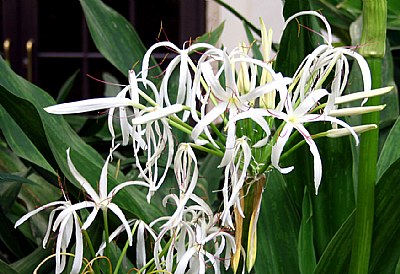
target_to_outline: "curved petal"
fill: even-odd
[[[288,140],[293,129],[293,125],[291,123],[287,123],[283,128],[281,133],[278,138],[275,144],[272,148],[271,158],[271,162],[274,167],[283,174],[285,174],[291,172],[294,168],[295,167],[282,168],[279,166],[279,162],[280,156],[287,141]]]
[[[120,208],[115,204],[114,203],[110,203],[108,206],[108,207],[120,220],[124,226],[127,233],[129,243],[130,247],[132,244],[133,238],[132,240],[132,235],[131,233],[129,224],[124,214]]]
[[[36,209],[29,212],[21,217],[15,224],[14,228],[18,227],[20,225],[26,221],[28,219],[39,212],[50,207],[57,205],[63,205],[69,202],[63,201],[56,201],[42,206]]]
[[[68,148],[66,152],[67,152],[67,160],[69,168],[71,172],[74,177],[80,184],[85,190],[90,197],[96,202],[100,201],[100,199],[97,193],[96,192],[87,180],[78,172],[73,163],[70,157],[70,148]]]
[[[72,266],[71,270],[71,274],[76,274],[80,273],[83,257],[83,240],[81,230],[78,219],[78,217],[74,214],[75,234],[75,255]]]
[[[297,127],[296,128],[304,137],[304,138],[309,146],[311,152],[313,156],[314,161],[314,184],[316,196],[318,194],[318,190],[321,182],[322,174],[322,164],[320,155],[317,147],[314,141],[311,137],[309,133],[303,125],[299,124],[295,126]]]
[[[199,136],[203,131],[205,127],[206,127],[210,124],[222,114],[223,114],[226,109],[228,105],[228,102],[221,102],[216,106],[201,119],[193,129],[191,136],[193,140],[197,140]]]

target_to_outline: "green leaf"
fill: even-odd
[[[60,103],[64,102],[64,101],[68,95],[74,83],[75,79],[79,72],[79,70],[76,70],[65,82],[62,86],[58,94],[56,101],[58,103]]]
[[[80,0],[91,35],[96,46],[103,56],[120,71],[123,75],[127,74],[129,70],[135,67],[135,71],[138,73],[141,67],[141,62],[146,51],[146,49],[132,25],[122,16],[99,0]],[[155,76],[161,74],[161,70],[157,67],[152,69]]]
[[[34,182],[24,177],[23,177],[16,175],[5,173],[1,173],[0,171],[0,184],[8,182],[13,182],[22,183],[33,184]]]
[[[352,238],[354,223],[354,211],[347,219],[339,229],[330,241],[320,259],[314,272],[314,274],[337,273],[347,273],[350,258],[352,243]]]
[[[0,173],[0,203],[1,209],[4,213],[8,213],[10,209],[14,203],[20,191],[22,184],[23,183],[32,184],[33,182],[26,178],[16,175],[4,173]]]
[[[32,252],[30,254],[11,264],[12,268],[16,270],[18,274],[19,273],[33,273],[33,272],[42,261],[52,254],[52,252],[51,248],[44,249],[40,246],[39,246]],[[37,273],[50,273],[54,272],[53,266],[54,264],[54,259],[50,259],[49,262],[47,262],[41,267],[39,272]]]
[[[204,199],[212,208],[216,208],[212,206],[219,206],[219,200],[217,199],[217,195],[216,191],[220,189],[220,182],[222,177],[223,169],[218,167],[221,161],[219,157],[209,154],[204,158],[200,164],[199,171],[200,175],[199,180],[196,187],[196,194]]]
[[[376,201],[375,206],[375,213],[373,237],[370,266],[369,273],[394,273],[400,254],[400,231],[400,212],[399,208],[400,200],[400,186],[399,182],[400,174],[400,159],[397,159],[384,173],[380,178],[376,186],[376,190],[375,197]],[[397,148],[397,145],[391,148]]]
[[[39,150],[27,135],[24,131],[16,122],[7,112],[0,104],[0,127],[6,140],[8,144],[11,148],[18,156],[31,162],[35,164],[54,174],[57,174]],[[5,94],[6,92],[2,86],[0,86],[0,98],[1,94]],[[26,117],[27,122],[29,123],[30,119],[29,117]],[[24,124],[21,125],[24,126]]]
[[[393,30],[400,30],[400,16],[399,18],[400,10],[400,2],[397,0],[388,0],[387,3],[387,13],[388,11],[387,18],[387,28]]]
[[[395,149],[398,145],[398,141],[400,137],[400,118],[398,118],[396,122],[392,128],[388,136],[380,154],[377,165],[377,181],[379,181],[386,172],[392,165],[394,163],[400,158],[400,150]]]
[[[15,270],[11,267],[11,266],[4,262],[5,261],[0,260],[0,274],[20,274]]]
[[[34,248],[33,243],[24,237],[24,236],[20,231],[15,229],[13,224],[2,210],[0,210],[0,240],[2,247],[2,253],[15,256],[17,258],[21,258],[29,254]],[[21,273],[28,273],[26,272],[18,272]]]
[[[311,199],[310,194],[305,186],[302,213],[302,218],[300,227],[298,251],[299,263],[300,272],[304,274],[311,273],[313,272],[316,266],[316,260],[314,247],[313,234],[313,216]]]
[[[215,30],[208,32],[199,37],[194,41],[197,43],[208,43],[212,45],[216,45],[216,44],[220,38],[224,29],[224,22],[222,22]]]
[[[290,274],[300,273],[299,266],[297,248],[300,223],[299,213],[293,201],[293,197],[288,190],[286,183],[282,175],[278,171],[274,170],[268,173],[267,184],[263,196],[261,206],[259,219],[257,227],[257,259],[254,267],[257,273],[272,273],[276,274],[283,273],[292,273]]]
[[[353,162],[352,147],[356,146],[350,142],[350,137],[343,137],[341,138],[328,138],[320,139],[316,141],[322,161],[322,179],[318,195],[312,195],[313,207],[315,242],[318,258],[323,253],[327,245],[335,234],[355,208],[354,187]],[[325,131],[331,127],[331,125],[317,125],[316,133]],[[313,167],[312,162],[309,162],[309,166]]]

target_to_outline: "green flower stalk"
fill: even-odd
[[[349,273],[358,273],[356,274],[368,273],[369,264],[372,241],[374,214],[374,208],[376,173],[376,164],[378,157],[378,151],[379,129],[366,132],[362,137],[360,146],[357,195],[355,226],[353,236],[353,245]],[[371,69],[372,79],[372,87],[375,88],[381,87],[382,83],[381,78],[382,59],[385,53],[386,29],[387,7],[386,0],[363,0],[363,29],[362,33],[360,54],[367,58],[367,61]],[[366,124],[374,124],[379,125],[380,116],[379,113],[364,114],[361,121]],[[376,105],[380,103],[380,96],[369,99],[366,105]]]

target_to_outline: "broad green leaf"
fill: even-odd
[[[64,83],[60,89],[56,101],[57,103],[61,103],[64,102],[64,101],[68,95],[74,83],[75,79],[79,72],[79,70],[76,70]]]
[[[258,244],[257,251],[257,258],[255,266],[254,266],[256,273],[272,273],[276,274],[283,273],[292,273],[290,274],[300,273],[299,266],[297,248],[300,223],[300,219],[299,212],[293,202],[293,198],[282,175],[274,169],[268,175],[268,181],[263,196],[261,206],[259,219],[257,227],[257,240]]]
[[[54,174],[57,174],[48,162],[35,145],[22,129],[16,122],[7,112],[0,104],[0,127],[5,138],[8,144],[15,153],[20,157],[29,161],[34,164],[39,166]],[[6,93],[3,87],[0,86],[0,95]],[[28,123],[30,119],[27,117]]]
[[[96,46],[103,56],[120,71],[123,75],[127,75],[128,71],[134,67],[137,73],[141,67],[141,62],[146,51],[146,49],[132,25],[122,16],[99,0],[80,0],[91,35]],[[161,71],[157,66],[151,70],[157,75],[161,74]]]
[[[5,173],[0,173],[0,184],[10,182],[25,183],[29,184],[33,184],[33,182],[27,178],[16,175]]]
[[[399,182],[400,174],[400,159],[396,159],[384,173],[380,178],[376,187],[375,200],[375,213],[373,237],[373,241],[371,250],[370,273],[394,273],[400,254],[400,237],[397,236],[400,234],[400,212],[399,208],[400,200],[400,186]],[[396,151],[397,144],[391,148]]]
[[[211,44],[212,45],[216,45],[224,29],[224,22],[222,22],[218,27],[211,31],[206,33],[199,37],[194,41],[197,43],[202,43],[202,42]]]
[[[0,170],[1,172],[12,173],[23,171],[26,169],[25,165],[24,165],[19,157],[12,151],[8,148],[6,143],[4,141],[0,141]]]
[[[354,223],[354,211],[347,219],[339,229],[329,243],[326,248],[320,259],[314,272],[314,274],[337,273],[347,273],[348,265],[350,261],[350,257],[352,244],[352,238]]]
[[[196,187],[196,194],[204,199],[211,207],[215,209],[216,208],[212,206],[219,206],[219,202],[217,198],[217,190],[221,189],[220,183],[222,176],[223,172],[223,168],[217,168],[221,161],[219,157],[209,154],[204,158],[200,164],[199,171],[200,175],[199,180]]]
[[[2,253],[11,255],[17,258],[21,258],[29,254],[34,248],[33,242],[25,238],[23,234],[18,230],[14,230],[14,225],[8,218],[4,212],[0,208],[0,240],[2,248]]]
[[[24,257],[10,265],[18,272],[16,273],[33,273],[33,272],[38,266],[42,261],[52,254],[52,252],[51,248],[44,249],[40,246],[39,246],[32,252],[27,256]],[[38,273],[50,273],[54,272],[54,259],[51,259],[47,262],[40,268]]]
[[[0,173],[0,205],[1,209],[4,213],[8,213],[10,209],[14,203],[17,197],[22,185],[22,183],[33,184],[31,183],[33,182],[26,178],[16,175],[4,173]]]
[[[400,136],[400,118],[398,118],[396,122],[392,128],[385,142],[378,160],[377,167],[377,181],[379,181],[386,172],[392,165],[394,163],[400,158],[400,150],[394,148],[398,147],[398,143]]]
[[[387,5],[388,14],[387,15],[387,28],[389,29],[396,30],[400,30],[400,20],[399,16],[400,12],[400,1],[396,0],[388,0]]]
[[[0,274],[20,274],[15,270],[11,267],[11,266],[4,262],[5,261],[0,260]]]
[[[329,138],[317,140],[317,145],[322,161],[322,179],[318,194],[313,193],[311,196],[313,203],[313,220],[314,226],[316,253],[319,258],[324,251],[326,246],[354,209],[355,205],[353,166],[353,156],[351,151],[355,146],[350,141],[350,137],[344,137],[340,138]],[[332,125],[318,125],[318,132],[326,131]],[[308,164],[312,167],[312,162]],[[297,173],[299,177],[301,173]]]
[[[303,201],[302,212],[302,218],[300,227],[299,238],[298,250],[299,264],[300,272],[303,274],[312,273],[316,266],[316,260],[314,247],[313,234],[313,212],[310,194],[306,186],[305,188]]]
[[[6,110],[28,135],[33,134],[41,137],[40,143],[42,146],[35,145],[44,156],[48,159],[54,158],[57,163],[51,162],[53,168],[59,168],[65,176],[79,188],[81,187],[70,172],[66,160],[66,148],[71,147],[71,157],[81,173],[94,187],[96,187],[104,161],[102,157],[92,148],[83,142],[81,138],[75,133],[60,115],[52,115],[45,112],[42,107],[54,105],[55,101],[46,93],[39,88],[18,76],[10,69],[2,59],[0,59],[0,84],[5,88],[0,91],[1,104]],[[140,218],[146,221],[152,220],[161,215],[162,212],[160,208],[152,204],[146,206],[146,211],[141,210],[146,203],[145,194],[132,187],[120,191],[113,201],[123,208]],[[118,182],[127,181],[121,173],[118,181],[112,177],[109,180],[109,190],[116,186]],[[115,169],[110,168],[111,174],[116,174]],[[25,123],[29,119],[29,123]]]

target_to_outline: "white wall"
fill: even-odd
[[[277,43],[280,39],[284,22],[282,11],[282,0],[225,0],[226,3],[232,6],[241,14],[256,26],[260,26],[259,20],[260,16],[263,20],[267,28],[273,28],[273,41]],[[213,1],[209,0],[207,3],[207,29],[209,30],[214,28],[219,25],[220,22],[225,21],[225,28],[220,41],[230,50],[243,41],[248,42],[245,33],[243,26],[240,20],[224,8],[220,6]]]

